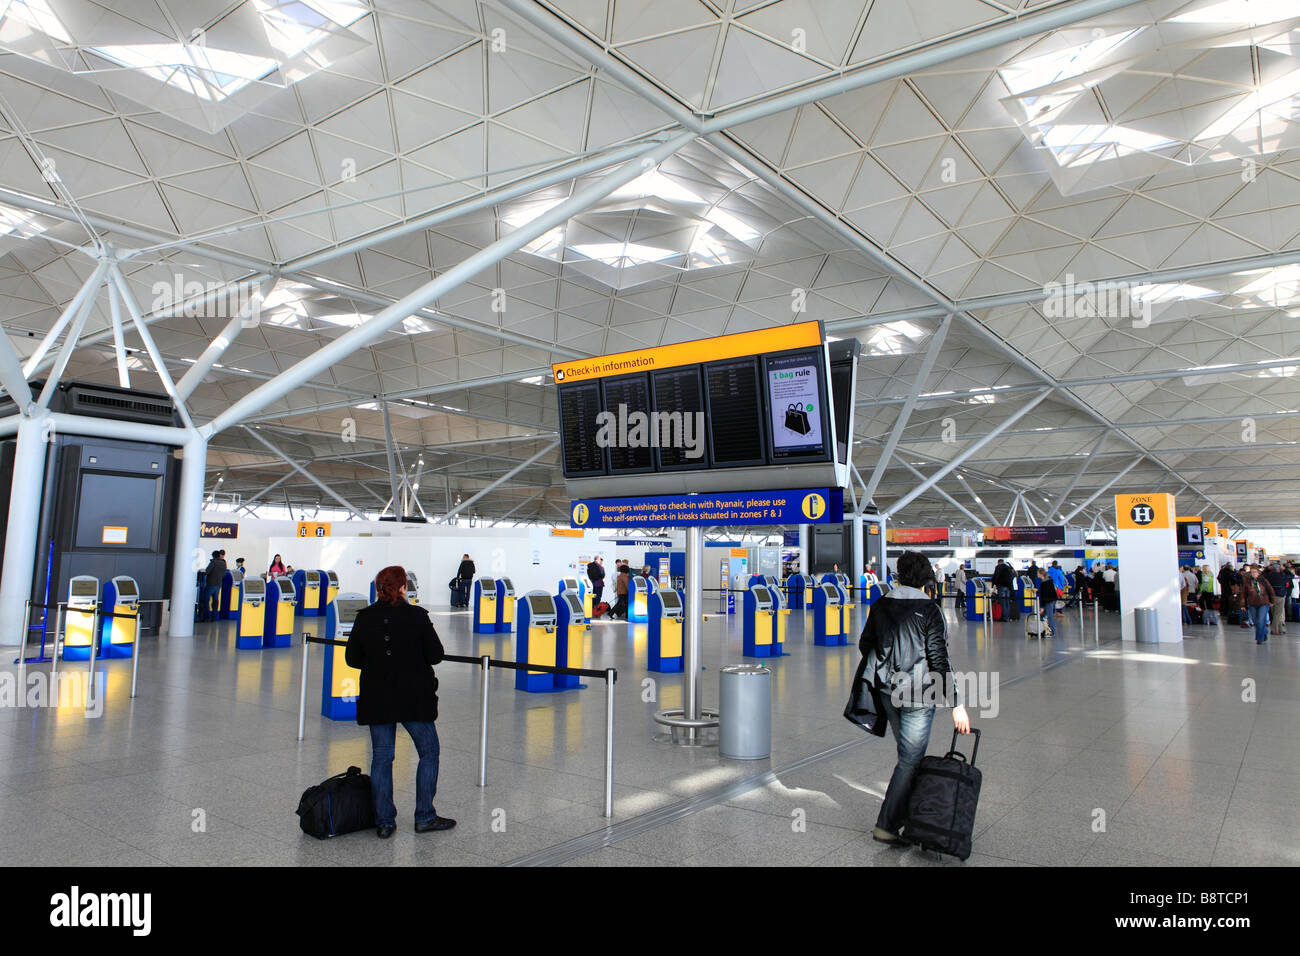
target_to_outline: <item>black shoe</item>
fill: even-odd
[[[442,817],[436,817],[432,820],[424,823],[417,823],[414,828],[416,833],[424,833],[428,832],[450,830],[456,826],[456,820]]]
[[[388,839],[396,830],[396,825],[379,825],[377,828],[377,836],[381,839]]]

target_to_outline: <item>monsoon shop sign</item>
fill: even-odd
[[[716,525],[838,524],[844,520],[842,489],[817,488],[779,491],[620,498],[581,499],[572,502],[570,515],[572,527],[607,527],[611,528]]]

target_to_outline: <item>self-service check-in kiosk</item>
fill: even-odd
[[[1017,592],[1012,599],[1019,601],[1022,615],[1029,615],[1035,611],[1038,582],[1026,574],[1016,577]]]
[[[648,596],[658,590],[658,584],[656,578],[633,575],[629,583],[630,594],[627,621],[638,623],[645,623],[649,620],[648,609]]]
[[[237,613],[239,580],[241,575],[231,568],[224,573],[222,583],[218,597],[218,620],[236,620]]]
[[[98,656],[105,658],[117,658],[130,657],[134,649],[138,630],[140,590],[136,581],[129,576],[121,575],[113,578],[102,586],[101,605],[104,611],[101,623]]]
[[[577,594],[586,619],[592,619],[592,600],[593,596],[586,586],[586,582],[582,579],[574,577],[560,578],[558,589],[558,593],[572,592]]]
[[[262,645],[264,647],[287,647],[291,645],[294,624],[296,597],[292,580],[287,575],[279,575],[267,584]]]
[[[414,572],[407,570],[406,573],[407,580],[406,589],[406,599],[408,603],[419,605],[421,602],[421,593],[418,578]]]
[[[99,579],[88,575],[79,575],[71,578],[69,582],[65,615],[63,659],[77,661],[89,659],[101,592]]]
[[[883,590],[877,577],[873,574],[863,573],[859,579],[859,592],[861,596],[861,603],[869,609],[883,596]]]
[[[799,573],[793,573],[786,580],[786,592],[788,607],[793,610],[811,610],[813,603],[813,591],[816,584],[810,575]]]
[[[316,570],[300,569],[295,571],[292,577],[292,582],[296,596],[295,617],[314,617],[319,616],[323,613],[322,596],[322,580],[320,571]]]
[[[260,649],[266,622],[265,611],[267,596],[267,584],[260,576],[245,576],[240,585],[236,633],[236,648],[241,649]]]
[[[325,593],[322,606],[326,607],[337,599],[339,595],[339,580],[337,572],[330,570],[322,570],[320,573],[322,577],[322,587]]]
[[[556,595],[555,602],[557,613],[557,652],[558,666],[580,667],[582,663],[585,632],[590,631],[591,626],[587,621],[578,591],[565,590]],[[577,688],[582,686],[577,675],[557,675],[554,682],[555,689]]]
[[[844,625],[842,592],[834,582],[824,582],[815,587],[813,605],[814,644],[821,646],[840,646],[848,643],[848,636],[845,632]]]
[[[775,575],[765,575],[765,584],[771,593],[776,613],[778,641],[783,648],[786,641],[787,625],[790,613],[784,591]]]
[[[822,576],[821,584],[833,584],[839,591],[840,602],[839,607],[841,618],[840,633],[846,637],[852,630],[852,613],[856,606],[850,594],[848,576],[841,572],[833,572]]]
[[[766,584],[754,584],[744,592],[742,597],[743,631],[743,655],[749,657],[778,657],[783,655],[779,623],[780,615],[776,597]]]
[[[516,608],[516,600],[514,588],[509,578],[496,579],[496,589],[497,595],[495,629],[496,633],[508,633],[512,631],[515,620]]]
[[[473,629],[474,633],[496,633],[496,622],[498,617],[496,580],[486,577],[477,577],[474,582],[472,603]]]
[[[359,693],[360,671],[347,665],[345,657],[346,647],[339,645],[327,645],[322,683],[321,715],[334,720],[356,720],[356,700]],[[350,634],[358,612],[368,606],[365,596],[359,593],[349,592],[338,595],[326,608],[325,639],[346,640]]]
[[[514,643],[517,663],[551,666],[569,666],[561,661],[569,658],[568,647],[560,647],[556,601],[552,596],[541,591],[530,591],[524,595],[517,608],[518,629]],[[558,680],[561,676],[549,672],[516,670],[516,689],[531,692],[547,692],[566,689]]]
[[[986,603],[989,598],[989,584],[984,578],[972,577],[966,582],[966,619],[972,621],[984,619],[986,611]]]
[[[663,588],[648,596],[649,613],[648,632],[648,670],[665,673],[683,672],[684,658],[683,624],[684,620],[684,599],[676,589]]]

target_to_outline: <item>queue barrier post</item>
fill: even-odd
[[[56,605],[56,627],[52,653],[51,676],[51,684],[56,694],[58,685],[57,679],[59,656],[59,645],[62,634],[64,612],[65,608],[64,603],[60,602]]]
[[[94,610],[90,644],[89,648],[88,679],[88,685],[86,689],[85,700],[88,707],[91,703],[94,692],[97,655],[97,641],[100,631],[101,614],[98,602]]]
[[[18,685],[20,689],[26,687],[25,676],[26,654],[30,620],[31,602],[28,598],[25,602],[24,621],[19,657],[17,662],[18,666]]]
[[[1099,648],[1099,628],[1100,610],[1099,599],[1094,599],[1093,605],[1094,615],[1094,631],[1095,643]]]
[[[305,735],[305,718],[309,662],[309,645],[308,635],[305,631],[302,635],[303,641],[301,668],[300,705],[299,710],[297,740],[302,741]]]
[[[486,787],[487,752],[488,742],[488,726],[491,658],[488,654],[480,657],[481,673],[481,702],[480,725],[479,772],[478,787]]]
[[[138,664],[141,650],[140,639],[140,630],[138,622],[134,645],[132,649],[132,664],[131,687],[129,697],[133,700],[137,695]]]
[[[614,685],[616,677],[614,669],[610,668],[605,671],[606,689],[606,703],[605,772],[604,817],[612,818],[613,805],[614,729]]]

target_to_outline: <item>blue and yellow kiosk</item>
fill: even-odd
[[[565,641],[561,642],[558,624],[558,611],[555,598],[543,591],[537,590],[526,593],[518,604],[516,616],[518,627],[514,643],[517,663],[550,666],[581,666],[581,643],[575,644],[575,631],[571,628]],[[516,689],[533,693],[542,693],[568,689],[565,676],[543,671],[516,670]],[[576,640],[580,642],[582,632],[578,630]]]
[[[297,569],[291,577],[296,596],[295,617],[314,617],[321,616],[325,610],[322,601],[322,579],[320,570],[306,569]]]
[[[649,620],[648,596],[658,591],[658,583],[655,578],[632,575],[629,582],[629,599],[627,619],[629,623],[645,623]]]
[[[511,580],[505,577],[496,580],[496,594],[497,592],[495,631],[499,633],[510,633],[514,626],[516,610],[516,601],[515,592]]]
[[[133,652],[138,632],[140,592],[137,582],[129,576],[120,575],[114,577],[103,585],[101,603],[104,613],[101,620],[98,656],[105,658],[129,658]]]
[[[986,606],[990,594],[988,581],[979,577],[970,577],[966,583],[966,601],[965,616],[968,621],[977,621],[985,618]]]
[[[883,590],[878,578],[873,574],[864,573],[859,578],[858,586],[862,604],[869,609],[883,596]]]
[[[648,670],[664,673],[678,673],[683,671],[684,659],[684,639],[683,635],[684,601],[679,591],[669,588],[662,588],[649,596],[648,649]]]
[[[260,649],[265,628],[265,608],[267,596],[266,582],[259,576],[245,576],[240,583],[236,623],[236,649]]]
[[[238,598],[239,580],[243,575],[229,568],[224,574],[219,594],[218,613],[218,620],[235,620],[238,612]]]
[[[588,619],[592,618],[592,593],[587,589],[585,580],[575,577],[567,577],[559,580],[557,594],[562,594],[566,592],[572,592],[577,594],[584,613],[584,618]]]
[[[335,601],[339,594],[339,578],[335,571],[322,569],[320,572],[322,583],[322,588],[324,595],[322,607],[324,608]]]
[[[277,575],[273,580],[267,583],[262,641],[262,648],[291,646],[294,624],[296,597],[292,581],[287,575]]]
[[[768,585],[755,583],[744,591],[742,598],[743,634],[743,656],[756,657],[766,658],[783,656],[783,636],[781,632],[778,599]]]
[[[63,656],[64,661],[76,661],[89,660],[92,640],[95,634],[101,591],[99,579],[89,575],[76,575],[69,580],[64,621]]]
[[[822,576],[821,583],[826,584],[833,584],[839,590],[840,603],[839,608],[841,615],[841,633],[848,636],[852,631],[852,613],[856,606],[851,596],[848,576],[841,572],[831,572]]]
[[[584,635],[592,629],[587,621],[581,601],[575,591],[565,590],[556,595],[555,602],[557,613],[557,666],[580,667],[583,659]],[[560,675],[555,676],[555,689],[582,688],[578,675]]]
[[[420,604],[420,590],[418,580],[414,572],[406,570],[407,583],[406,586],[406,599],[408,603],[417,605]],[[369,586],[370,603],[375,603],[377,599],[377,590],[373,579]]]
[[[327,645],[322,681],[321,714],[330,720],[356,720],[356,700],[359,693],[360,671],[346,665],[345,646]],[[350,634],[358,612],[368,606],[365,596],[355,592],[339,594],[326,608],[324,638],[346,640]]]
[[[472,629],[474,633],[496,633],[496,625],[498,618],[498,608],[497,581],[490,577],[480,576],[475,578],[471,603],[472,613]]]
[[[815,582],[811,575],[795,572],[786,579],[786,594],[788,607],[792,610],[811,610],[814,598],[813,593]]]
[[[1038,582],[1025,573],[1016,577],[1017,588],[1012,600],[1019,600],[1022,616],[1031,615],[1035,610],[1038,590]]]
[[[833,581],[819,584],[814,590],[813,611],[814,644],[820,646],[841,646],[850,643],[844,627],[843,602],[843,592]]]

